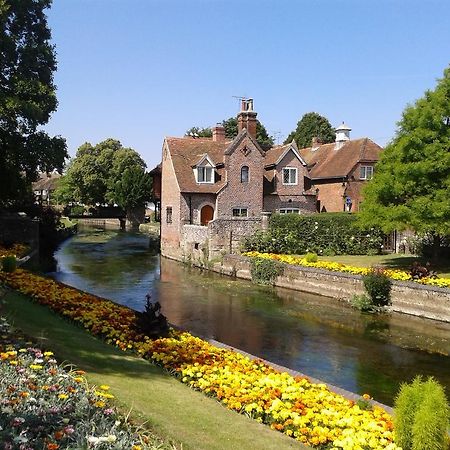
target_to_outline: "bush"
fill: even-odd
[[[270,259],[260,258],[251,258],[251,271],[252,281],[259,284],[269,285],[273,285],[277,277],[283,273],[283,268],[281,264],[275,261]]]
[[[313,263],[318,261],[318,255],[315,253],[307,253],[305,256],[305,260],[308,262]]]
[[[360,294],[362,295],[353,295],[350,301],[351,305],[355,308],[363,312],[371,312],[375,310],[374,306],[372,303],[371,299],[365,294]]]
[[[2,265],[2,271],[7,272],[14,272],[17,266],[17,261],[15,256],[6,256],[1,259]]]
[[[395,429],[395,443],[405,450],[445,450],[448,448],[447,443],[447,431],[449,424],[449,407],[443,387],[437,381],[430,377],[427,381],[423,381],[421,377],[419,376],[415,378],[411,384],[403,384],[395,401],[394,407],[395,413],[394,421]]]
[[[244,245],[245,251],[254,251],[289,254],[303,254],[309,252],[313,252],[319,255],[355,254],[380,253],[383,235],[381,231],[376,229],[364,230],[356,228],[356,216],[342,213],[326,213],[324,214],[303,215],[295,214],[275,214],[271,217],[269,231],[265,233],[260,232],[247,239]]]
[[[374,307],[382,307],[386,306],[390,304],[390,297],[392,282],[390,278],[386,274],[383,269],[377,268],[373,268],[368,274],[363,276],[363,281],[366,291],[370,298],[371,302]]]

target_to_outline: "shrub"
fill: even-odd
[[[360,294],[362,295],[353,295],[350,301],[351,305],[355,308],[363,312],[371,312],[375,309],[370,298],[365,294]]]
[[[316,253],[312,253],[310,252],[305,255],[305,259],[306,261],[311,263],[319,261],[318,260],[318,255]]]
[[[381,307],[386,306],[390,304],[390,294],[391,290],[392,282],[386,274],[383,269],[377,268],[373,268],[368,274],[363,276],[363,281],[366,291],[370,298],[371,302],[374,307]]]
[[[261,258],[251,258],[251,271],[252,281],[259,284],[269,285],[273,285],[277,277],[283,273],[283,268],[281,264],[273,260]]]
[[[17,266],[17,261],[15,256],[6,256],[2,258],[1,257],[2,267],[2,271],[7,272],[14,272]]]
[[[435,380],[431,376],[427,381],[423,381],[421,377],[419,376],[414,379],[412,383],[402,385],[394,404],[395,414],[394,422],[395,426],[395,440],[396,444],[406,450],[445,450],[448,448],[447,443],[447,431],[449,424],[449,407],[443,387]]]

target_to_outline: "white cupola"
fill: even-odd
[[[341,148],[344,144],[350,140],[350,134],[351,128],[343,122],[340,126],[335,129],[336,134],[335,145],[335,150],[337,150]]]

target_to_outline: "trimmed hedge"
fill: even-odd
[[[287,214],[275,214],[271,216],[269,231],[265,233],[261,232],[255,234],[244,241],[244,251],[255,251],[272,253],[295,254],[303,254],[307,252],[314,252],[318,254],[331,256],[341,254],[355,255],[360,254],[379,254],[382,248],[383,234],[379,229],[362,230],[356,227],[356,215],[345,213],[323,213],[311,215]]]

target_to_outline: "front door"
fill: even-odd
[[[205,205],[201,210],[201,225],[204,226],[208,225],[208,224],[212,219],[213,221],[214,213],[214,208],[209,205]]]

